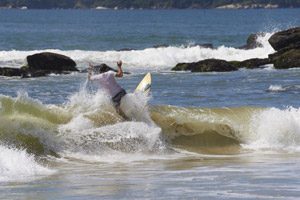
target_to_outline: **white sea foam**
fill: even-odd
[[[33,156],[29,154],[24,150],[19,150],[12,148],[8,148],[1,145],[0,146],[0,182],[21,181],[29,181],[39,177],[53,174],[55,171],[50,169],[47,167],[43,166],[35,161],[34,156]]]
[[[272,108],[259,112],[253,116],[249,128],[249,137],[245,148],[256,149],[264,149],[283,150],[291,152],[300,152],[300,109],[290,107],[284,110],[276,109],[278,108]]]
[[[63,150],[60,154],[67,157],[71,157],[91,162],[126,162],[146,160],[160,157],[160,152],[164,152],[165,148],[164,144],[160,139],[161,129],[143,122],[120,122],[115,124],[98,127],[94,126],[87,127],[83,130],[78,129],[77,126],[72,123],[68,124],[68,127],[71,131],[63,135],[64,140],[66,143]],[[153,154],[150,152],[156,152]]]
[[[83,159],[92,162],[125,162],[137,160],[144,160],[149,156],[159,157],[159,154],[156,155],[148,154],[150,152],[160,152],[162,146],[159,137],[161,133],[161,128],[150,126],[143,122],[123,122],[100,127],[95,127],[79,132],[72,132],[68,135],[64,135],[66,141],[68,141],[68,147],[61,154],[70,157],[74,157],[78,159]]]
[[[273,92],[282,92],[286,90],[280,85],[271,85],[268,90],[268,91]]]
[[[179,46],[173,46],[161,48],[150,48],[142,50],[122,51],[94,51],[72,50],[64,50],[50,49],[30,51],[19,51],[15,50],[9,51],[0,51],[0,67],[13,67],[18,68],[26,64],[26,57],[33,54],[47,51],[50,52],[62,54],[74,59],[80,69],[88,68],[87,62],[97,63],[106,63],[111,66],[115,66],[115,63],[119,60],[123,60],[124,68],[131,70],[167,70],[179,63],[184,62],[196,62],[200,60],[212,58],[223,59],[228,61],[235,60],[240,61],[253,58],[267,58],[268,54],[275,52],[268,42],[269,37],[273,34],[269,33],[260,37],[256,40],[264,46],[262,47],[249,50],[244,50],[231,47],[220,46],[216,49],[205,48],[198,46],[191,46],[187,47]]]
[[[263,67],[263,69],[271,71],[271,70],[275,70],[274,65],[272,64],[269,64],[261,66]]]

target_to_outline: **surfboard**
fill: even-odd
[[[140,92],[144,92],[144,94],[148,95],[150,91],[151,87],[151,76],[150,71],[149,74],[148,72],[139,84],[135,90],[135,93]]]

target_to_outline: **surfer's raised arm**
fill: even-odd
[[[90,80],[91,76],[91,73],[93,69],[93,65],[89,62],[90,69],[88,73],[88,79],[90,82],[91,78]]]
[[[117,62],[118,70],[118,71],[115,75],[115,77],[122,77],[123,76],[123,72],[121,67],[122,65],[122,61],[121,60]]]

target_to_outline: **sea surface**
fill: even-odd
[[[88,62],[95,64],[105,63],[115,68],[118,60],[123,60],[123,70],[128,73],[117,81],[128,93],[121,105],[132,105],[136,120],[124,121],[115,111],[109,97],[97,83],[87,82],[87,73],[74,73],[67,75],[54,75],[37,78],[0,77],[0,199],[190,199],[299,199],[300,192],[300,69],[277,70],[271,65],[262,66],[258,69],[241,69],[235,72],[215,73],[174,72],[170,69],[180,62],[194,62],[209,58],[240,61],[252,58],[266,58],[275,51],[268,42],[271,35],[278,31],[300,26],[300,9],[260,9],[256,10],[47,10],[0,10],[0,67],[19,68],[26,64],[26,56],[42,52],[53,52],[68,56],[74,60],[80,70],[88,69]],[[152,73],[152,89],[149,97],[132,93],[147,71]],[[249,51],[237,48],[246,44],[249,34],[262,32],[267,33],[256,40],[263,46]],[[213,44],[213,49],[201,47],[196,44]]]

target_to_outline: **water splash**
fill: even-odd
[[[300,109],[289,107],[288,109],[282,110],[275,108],[271,108],[253,115],[250,125],[249,134],[249,139],[245,145],[245,148],[256,149],[272,149],[281,151],[282,150],[296,152],[300,152]]]
[[[280,85],[271,85],[268,90],[270,92],[282,92],[286,90],[285,88],[284,88]]]
[[[50,169],[47,167],[43,166],[36,161],[33,155],[28,154],[25,150],[21,150],[13,148],[9,148],[2,145],[0,145],[0,182],[23,181],[29,181],[37,178],[43,176],[51,175],[51,174],[55,173],[55,170]]]

